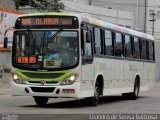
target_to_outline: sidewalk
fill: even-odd
[[[0,95],[9,93],[10,91],[10,74],[9,73],[5,73],[3,76],[1,85],[0,90]]]

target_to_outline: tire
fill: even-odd
[[[131,93],[130,96],[131,94],[131,99],[136,100],[139,96],[139,87],[140,85],[137,79],[136,79],[134,87],[134,92]]]
[[[92,106],[97,106],[99,104],[100,96],[100,86],[98,81],[97,80],[94,91],[94,96],[89,98],[88,99],[89,104]]]
[[[34,97],[34,99],[37,105],[42,106],[46,105],[48,101],[48,98],[46,97]]]
[[[123,97],[126,99],[135,100],[139,97],[139,93],[140,83],[139,83],[137,78],[136,78],[134,86],[134,91],[130,93],[123,93],[122,96]]]

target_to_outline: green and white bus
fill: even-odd
[[[59,97],[68,98],[76,98],[78,99],[85,98],[89,100],[88,104],[97,105],[101,96],[120,94],[131,99],[137,99],[140,91],[148,90],[153,87],[155,78],[155,59],[154,38],[150,35],[126,28],[101,20],[84,15],[65,13],[39,13],[35,14],[27,14],[18,17],[15,26],[12,50],[12,78],[11,82],[12,94],[14,96],[33,96],[33,97],[38,105],[46,105],[49,98],[55,98]]]

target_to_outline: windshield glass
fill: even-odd
[[[30,69],[31,68],[40,70],[55,69],[61,69],[73,67],[77,64],[78,64],[78,32],[74,31],[34,31],[29,30],[25,31],[21,31],[15,32],[14,36],[13,45],[13,54],[12,58],[13,58],[12,62],[15,67],[22,68]]]

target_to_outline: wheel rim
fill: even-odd
[[[136,85],[135,90],[135,94],[138,98],[139,90],[138,85]]]
[[[95,88],[94,97],[97,101],[99,98],[99,87],[97,85]]]

